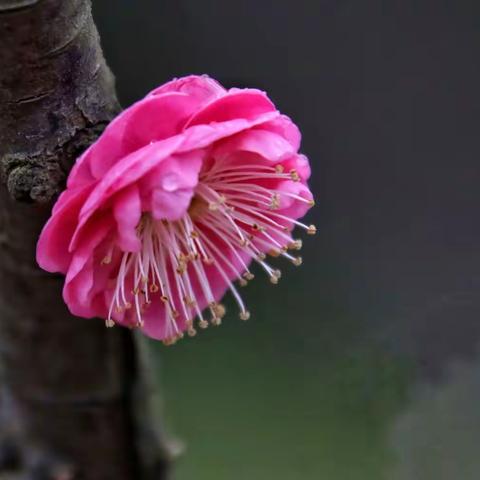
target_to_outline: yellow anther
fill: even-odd
[[[187,306],[192,308],[193,307],[196,305],[196,302],[192,299],[189,297],[183,297],[183,300],[184,302]]]
[[[105,324],[107,328],[111,328],[115,326],[115,323],[113,319],[109,318],[105,320]]]
[[[213,316],[211,320],[212,325],[217,326],[221,325],[222,320],[220,319],[222,318],[218,317]]]
[[[181,263],[177,266],[176,271],[177,273],[181,275],[185,273],[187,267],[185,263]]]
[[[282,272],[278,269],[274,269],[276,270],[273,270],[272,274],[279,279],[281,278],[282,274]]]
[[[252,229],[255,231],[262,232],[266,231],[266,228],[255,223],[252,225]]]
[[[294,250],[299,250],[301,249],[303,244],[302,241],[303,240],[298,239],[291,242],[289,243],[288,248]]]
[[[218,303],[213,308],[214,312],[217,317],[222,318],[224,317],[226,313],[226,309],[224,305],[220,303]]]
[[[273,193],[271,199],[269,206],[270,209],[274,210],[279,208],[280,206],[280,197],[278,193]]]
[[[239,315],[240,319],[245,321],[249,319],[250,317],[250,312],[246,310],[239,313],[241,314]]]
[[[151,293],[155,293],[159,291],[159,287],[155,284],[151,284],[149,288],[149,289]]]
[[[279,164],[278,163],[275,167],[275,171],[280,174],[284,172],[284,168],[283,165]]]
[[[308,226],[307,230],[307,234],[312,235],[316,234],[317,230],[315,225],[311,224],[312,225]]]
[[[110,264],[112,259],[111,258],[110,256],[105,256],[101,261],[101,265],[105,265]]]
[[[295,169],[292,169],[290,172],[290,178],[295,182],[296,182],[300,181],[300,177],[298,173]]]
[[[205,320],[200,320],[199,323],[199,327],[203,329],[206,329],[208,326],[208,322]]]
[[[174,345],[177,341],[177,337],[174,336],[163,340],[163,342],[165,346],[169,346]]]
[[[302,257],[295,257],[292,261],[292,263],[296,266],[300,266],[302,263],[303,262]]]

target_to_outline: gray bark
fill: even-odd
[[[166,478],[168,452],[149,413],[149,401],[138,353],[138,345],[131,331],[119,328],[106,329],[102,321],[73,318],[68,312],[61,297],[62,278],[42,272],[35,264],[35,246],[40,231],[75,159],[100,133],[119,109],[115,93],[113,77],[104,60],[88,0],[0,0],[0,167],[2,182],[0,194],[0,357],[2,370],[0,467],[17,467],[25,478],[48,479],[121,480]]]

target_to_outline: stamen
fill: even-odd
[[[294,257],[294,260],[293,258],[292,263],[296,266],[300,266],[302,263],[303,262],[302,257]]]
[[[316,228],[312,225],[308,226],[282,213],[282,198],[313,205],[313,201],[291,192],[280,190],[278,186],[287,180],[297,182],[302,179],[294,168],[286,172],[283,165],[232,164],[223,160],[215,162],[210,170],[202,173],[191,204],[185,215],[177,221],[155,220],[146,212],[136,229],[141,242],[140,252],[123,252],[112,287],[109,313],[105,323],[109,328],[119,322],[143,327],[144,320],[165,322],[165,345],[171,345],[184,336],[182,330],[193,336],[197,333],[194,322],[202,329],[207,328],[210,322],[204,318],[201,307],[207,306],[211,315],[210,324],[219,325],[226,314],[225,305],[218,303],[211,281],[214,276],[221,277],[230,291],[240,309],[239,316],[243,321],[251,317],[235,284],[246,286],[254,277],[248,267],[250,260],[256,261],[266,273],[271,283],[277,284],[282,272],[266,263],[266,253],[274,257],[284,257],[296,265],[300,265],[303,259],[289,255],[288,250],[301,250],[302,240],[292,240],[291,231],[295,225],[306,230],[308,234],[315,234]],[[152,302],[161,302],[162,318],[150,320],[148,308]],[[114,245],[100,262],[104,265],[112,263]],[[123,313],[123,318],[114,316]]]
[[[301,239],[297,239],[288,244],[288,248],[294,250],[301,250],[302,246],[302,241]]]
[[[295,182],[296,182],[300,181],[300,177],[298,173],[295,169],[292,169],[290,172],[290,178]]]

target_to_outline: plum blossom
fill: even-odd
[[[267,261],[267,256],[282,257],[298,266],[302,259],[292,253],[301,248],[302,242],[291,235],[297,226],[312,234],[317,230],[312,226],[298,221],[314,203],[307,183],[310,172],[308,159],[299,152],[300,132],[292,121],[278,111],[264,92],[254,89],[226,89],[208,76],[187,76],[164,84],[118,115],[99,138],[78,159],[68,178],[66,190],[60,195],[42,232],[37,247],[37,261],[45,271],[65,273],[63,297],[72,314],[86,318],[103,317],[108,327],[119,325],[141,328],[146,335],[170,344],[187,334],[194,336],[197,328],[220,324],[226,308],[219,302],[229,289],[238,305],[240,319],[247,320],[250,316],[238,288],[254,278],[249,264],[256,261],[274,285],[282,274]]]

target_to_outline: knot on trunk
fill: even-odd
[[[91,124],[82,129],[78,130],[70,140],[64,144],[59,146],[52,151],[47,151],[36,153],[27,153],[21,152],[5,154],[0,159],[0,169],[2,180],[7,186],[10,195],[14,200],[27,203],[45,204],[51,202],[65,188],[65,181],[69,171],[78,156],[96,139],[106,126],[107,122],[100,122],[96,124]]]
[[[48,203],[61,191],[65,181],[65,174],[61,168],[56,155],[38,158],[34,157],[26,157],[21,154],[5,155],[1,160],[1,165],[2,175],[12,198],[18,201],[29,203]]]

